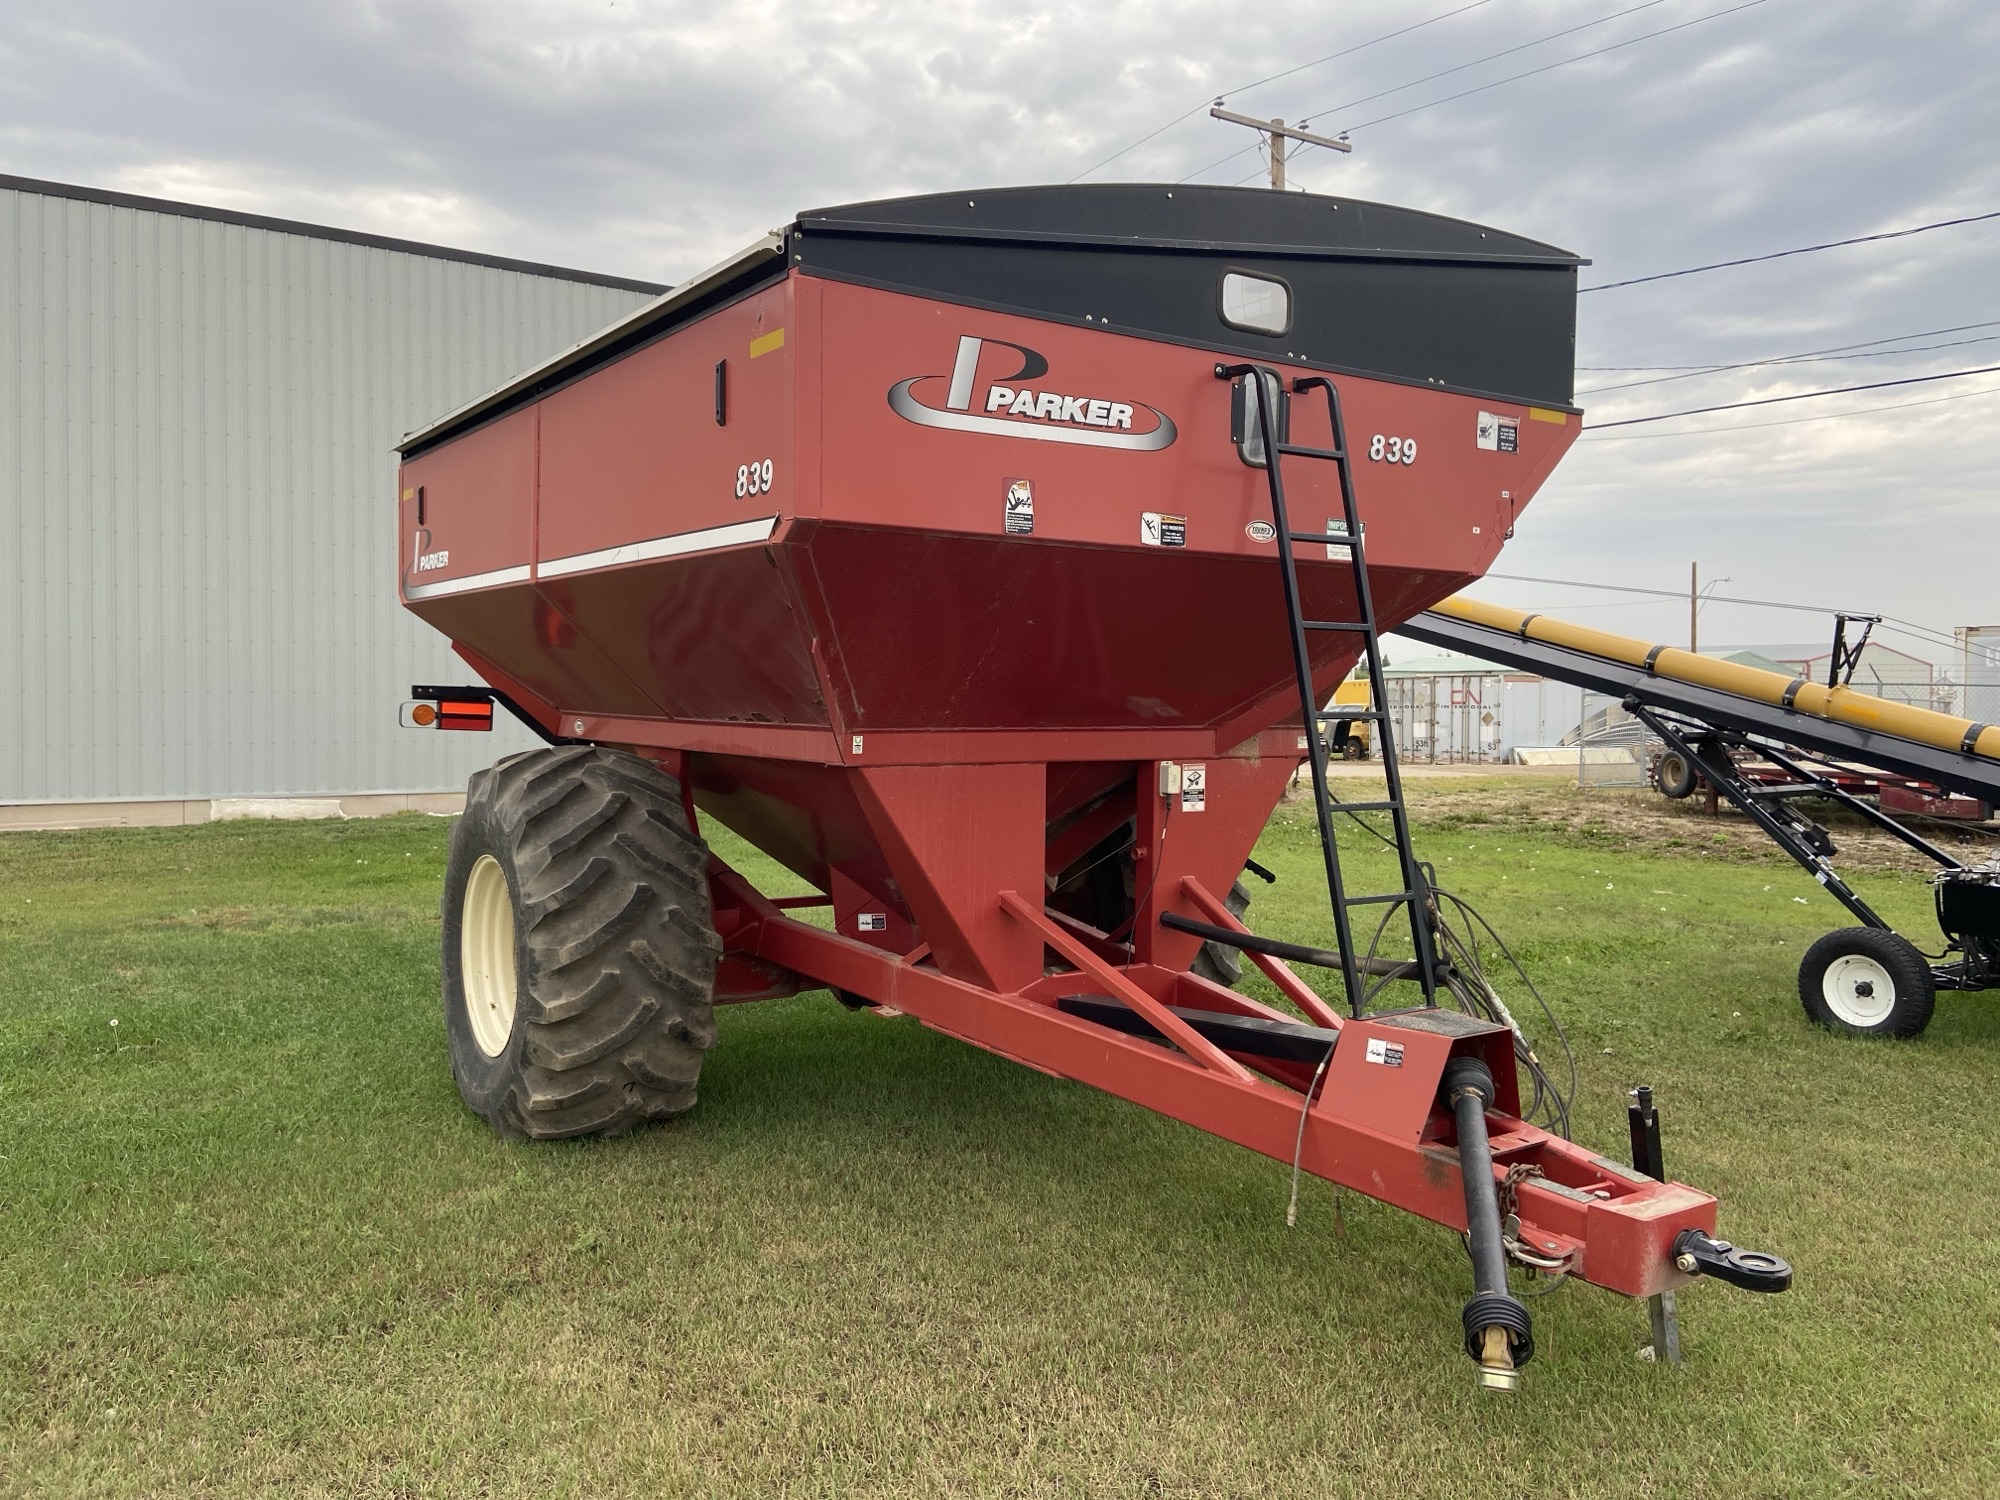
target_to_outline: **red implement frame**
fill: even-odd
[[[1438,1096],[1446,1061],[1457,1054],[1479,1057],[1492,1069],[1501,1093],[1489,1123],[1496,1179],[1513,1173],[1522,1246],[1600,1287],[1646,1297],[1690,1281],[1673,1266],[1672,1243],[1683,1229],[1715,1230],[1715,1199],[1679,1183],[1660,1183],[1521,1120],[1510,1033],[1499,1027],[1429,1028],[1425,1013],[1345,1019],[1278,959],[1249,956],[1311,1023],[1340,1033],[1312,1102],[1313,1066],[1229,1053],[1200,1035],[1168,1007],[1289,1021],[1296,1018],[1187,973],[1179,945],[1199,941],[1156,925],[1164,910],[1244,931],[1194,867],[1215,864],[1209,849],[1259,828],[1271,802],[1246,819],[1250,796],[1230,818],[1227,800],[1204,811],[1215,833],[1198,839],[1152,790],[1153,766],[1138,767],[1143,877],[1139,921],[1125,942],[1042,905],[1041,765],[958,766],[952,787],[936,787],[937,767],[902,780],[878,770],[850,770],[873,824],[894,829],[884,843],[907,894],[928,941],[903,952],[801,922],[718,859],[710,881],[727,949],[719,1002],[827,986],[910,1015],[929,1027],[1030,1066],[1094,1086],[1284,1162],[1297,1152],[1301,1170],[1462,1231],[1467,1223],[1453,1117]],[[1121,1000],[1173,1045],[1125,1034],[1063,1011],[1057,1002],[1074,995]],[[1270,782],[1273,802],[1287,761],[1272,756],[1210,764],[1211,781]]]

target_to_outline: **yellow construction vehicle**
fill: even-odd
[[[1368,717],[1344,718],[1338,716],[1338,708],[1344,704],[1365,709],[1371,706],[1370,682],[1364,677],[1351,677],[1341,682],[1320,717],[1320,732],[1330,752],[1351,760],[1370,758],[1373,743],[1373,721]]]

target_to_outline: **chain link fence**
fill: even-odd
[[[1577,783],[1581,788],[1641,787],[1649,784],[1650,772],[1664,746],[1637,718],[1625,710],[1619,698],[1585,691],[1579,728],[1562,743],[1575,749],[1577,756]]]

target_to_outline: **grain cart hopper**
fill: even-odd
[[[443,906],[446,1013],[454,1070],[467,1103],[503,1133],[545,1137],[617,1130],[689,1108],[718,1005],[825,987],[1052,1073],[1089,1083],[1468,1234],[1477,1276],[1464,1334],[1486,1384],[1509,1388],[1533,1347],[1526,1312],[1505,1288],[1509,1256],[1640,1297],[1666,1293],[1700,1272],[1763,1288],[1789,1278],[1781,1263],[1716,1242],[1713,1198],[1608,1160],[1523,1121],[1511,1031],[1435,1005],[1364,1015],[1348,909],[1371,900],[1408,907],[1422,1001],[1436,994],[1423,895],[1385,736],[1403,893],[1348,897],[1340,881],[1313,713],[1385,629],[1477,578],[1580,426],[1571,398],[1575,258],[1490,228],[1353,200],[1199,187],[1024,188],[865,203],[814,212],[406,441],[401,450],[402,600],[450,639],[485,686],[419,688],[414,716],[442,727],[481,727],[498,701],[550,742],[474,776],[454,838]],[[1252,938],[1225,898],[1300,759],[1314,766],[1338,951]],[[700,820],[724,824],[812,884],[818,897],[771,900],[705,849]],[[1208,943],[1251,957],[1300,1013],[1279,1012],[1190,971]],[[1339,966],[1347,1004],[1329,1004],[1280,959]],[[831,931],[791,913],[830,906]]]

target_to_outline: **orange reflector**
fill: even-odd
[[[489,701],[447,701],[440,702],[440,728],[446,730],[489,731],[493,728],[493,704]]]
[[[414,705],[411,710],[411,718],[414,724],[421,726],[428,726],[435,722],[438,716],[436,708],[431,703],[421,702]]]

